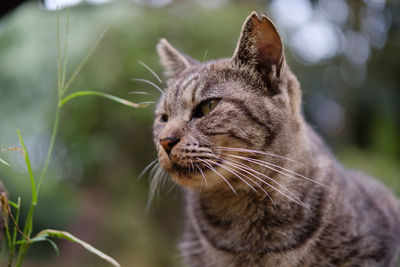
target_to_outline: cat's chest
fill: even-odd
[[[286,240],[280,239],[284,236],[279,234],[279,240],[274,240],[275,236],[269,231],[265,231],[265,227],[258,227],[254,224],[254,228],[238,229],[231,229],[231,231],[211,231],[211,229],[202,227],[200,222],[192,222],[192,234],[196,235],[195,239],[201,249],[199,252],[206,259],[202,264],[197,266],[205,267],[220,266],[230,266],[234,267],[247,266],[304,266],[316,266],[314,258],[310,255],[310,250],[315,240],[309,239],[304,242],[301,247],[294,248],[290,245],[293,238],[290,234],[286,236]]]
[[[203,243],[204,255],[207,255],[208,260],[203,267],[207,266],[208,267],[220,266],[239,267],[246,266],[259,267],[272,266],[276,267],[299,266],[305,267],[310,266],[322,266],[315,262],[312,256],[309,255],[309,251],[306,250],[309,248],[302,248],[295,251],[285,252],[283,257],[283,253],[269,253],[265,254],[249,253],[241,253],[239,252],[235,253],[218,250],[209,243]],[[309,256],[305,257],[308,253]]]

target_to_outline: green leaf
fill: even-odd
[[[20,130],[17,130],[18,137],[21,144],[22,148],[24,152],[24,156],[26,165],[29,173],[31,183],[32,199],[32,204],[35,205],[37,201],[37,199],[36,186],[32,169],[30,160],[29,155],[26,148],[22,138]]]
[[[97,91],[78,91],[80,92],[73,93],[64,98],[60,101],[59,106],[60,108],[66,103],[70,100],[77,97],[86,96],[100,96],[114,101],[121,104],[132,107],[137,108],[141,108],[146,107],[150,104],[146,103],[138,104],[118,97],[105,93]]]
[[[58,247],[56,243],[50,239],[46,239],[46,241],[50,243],[50,244],[53,248],[55,251],[58,257],[59,255],[59,251]]]
[[[29,240],[30,241],[25,240],[21,240],[15,243],[17,244],[32,243],[41,242],[45,241],[50,243],[50,244],[54,249],[58,257],[59,255],[59,250],[57,244],[55,244],[55,242],[50,239],[49,239],[45,236],[38,236],[36,237]]]
[[[43,230],[37,234],[35,238],[31,239],[31,241],[38,238],[41,240],[40,238],[46,238],[50,237],[55,238],[59,238],[71,241],[79,244],[85,248],[85,249],[112,264],[113,266],[120,267],[120,264],[115,260],[109,256],[100,251],[89,244],[81,240],[69,233],[64,231],[60,231],[56,230],[46,229],[47,230]]]
[[[1,158],[0,159],[0,163],[2,163],[6,165],[6,166],[10,166],[10,164],[6,162],[6,161]]]
[[[16,203],[12,201],[8,200],[9,205],[10,205],[17,209],[18,208],[19,208],[17,204],[18,203]]]
[[[46,237],[42,236],[37,236],[39,237],[32,238],[28,240],[24,239],[22,239],[16,242],[16,244],[21,245],[19,244],[32,243],[43,241],[45,241]]]

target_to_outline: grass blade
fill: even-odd
[[[58,257],[59,255],[59,250],[57,244],[55,244],[55,242],[50,239],[46,239],[46,241],[50,243],[50,244],[54,249],[57,255]]]
[[[1,158],[0,159],[0,163],[2,163],[7,166],[10,166],[10,164],[6,162],[6,161]]]
[[[42,237],[47,238],[51,237],[54,238],[59,238],[67,240],[72,242],[77,243],[84,247],[85,249],[112,264],[113,266],[120,267],[120,264],[115,260],[109,256],[100,251],[89,244],[81,240],[69,233],[64,231],[60,231],[56,230],[47,229],[38,233],[36,237],[34,238],[38,238]]]
[[[17,203],[14,202],[10,200],[8,200],[9,205],[17,209],[18,207]]]
[[[66,103],[70,100],[77,97],[94,95],[95,96],[100,96],[114,101],[121,104],[132,107],[137,108],[141,108],[146,107],[149,105],[147,104],[138,104],[106,93],[95,91],[78,91],[80,92],[73,93],[64,98],[60,101],[59,106],[60,108]]]
[[[25,223],[22,235],[24,238],[29,240],[29,238],[32,232],[33,226],[33,215],[35,207],[37,203],[37,195],[36,186],[32,169],[28,153],[22,138],[21,133],[18,129],[17,131],[18,137],[22,147],[23,151],[23,153],[30,177],[32,194],[32,200],[31,204]],[[23,260],[26,255],[29,248],[29,244],[28,243],[20,246],[18,254],[16,266],[21,266]]]
[[[22,147],[26,165],[28,170],[31,184],[32,196],[32,204],[36,204],[37,200],[36,186],[32,169],[30,160],[29,155],[26,148],[22,138],[20,130],[17,130],[18,137]]]
[[[46,241],[50,243],[50,244],[54,249],[56,252],[57,256],[60,256],[60,249],[59,251],[58,247],[56,243],[55,244],[53,240],[46,238]]]
[[[50,244],[54,249],[58,257],[59,255],[59,251],[58,247],[55,243],[55,242],[45,236],[38,236],[36,237],[29,240],[30,241],[25,240],[21,240],[15,243],[18,244],[25,244],[27,243],[31,244],[39,242],[41,242],[45,241],[50,243]]]

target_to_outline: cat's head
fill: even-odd
[[[300,104],[301,94],[297,80],[286,66],[283,43],[273,23],[265,16],[253,12],[244,22],[236,50],[231,58],[201,63],[180,52],[162,38],[157,48],[167,79],[167,86],[157,105],[153,129],[154,141],[158,151],[158,156],[161,167],[169,172],[174,181],[181,185],[195,189],[201,188],[208,189],[224,188],[229,190],[244,187],[249,188],[248,184],[257,183],[256,179],[251,180],[249,174],[246,174],[244,165],[251,163],[246,157],[253,159],[268,157],[269,154],[284,156],[290,153],[295,134],[301,126]],[[271,157],[268,162],[277,162],[280,157]]]

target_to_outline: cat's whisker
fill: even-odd
[[[225,177],[220,174],[216,169],[215,171],[215,168],[206,161],[198,158],[202,163],[203,161],[203,165],[205,166],[216,174],[220,177],[227,183],[230,188],[234,193],[235,194],[237,195],[237,193],[233,187]]]
[[[231,173],[236,177],[242,181],[248,186],[255,192],[257,192],[257,190],[251,185],[243,179],[243,178],[238,175],[237,176],[237,172],[226,166],[223,166],[223,165],[211,160],[207,160],[207,161],[219,166],[224,169],[225,169]],[[252,181],[251,178],[250,180]]]
[[[163,82],[157,73],[146,64],[144,62],[140,61],[137,62],[144,67],[158,80],[161,85],[163,85]]]
[[[254,160],[256,160],[257,159],[241,156],[240,156],[228,153],[220,153],[220,155],[229,156],[227,157],[232,157],[246,161],[266,168],[276,171],[276,169],[274,169],[266,164],[268,164],[268,162],[259,160],[258,162]],[[277,171],[280,173],[291,178],[295,179],[300,180],[300,177],[295,177],[285,173]],[[236,160],[235,160],[231,158],[230,160],[240,163],[240,161]]]
[[[161,172],[161,168],[160,163],[158,163],[152,168],[151,173],[151,177],[152,181],[154,180],[158,180],[160,172]]]
[[[160,167],[160,163],[158,161],[151,169],[149,173],[149,176],[150,178],[154,178],[155,172],[157,169],[158,168]]]
[[[303,179],[321,186],[327,187],[327,185],[321,183],[305,176],[278,165],[265,161],[257,159],[241,156],[231,154],[227,153],[221,153],[221,154],[241,159],[246,161],[251,162],[260,166],[262,166],[269,169],[286,176],[294,179],[298,179],[302,178]],[[298,176],[296,177],[288,174],[277,169],[275,168],[278,168],[292,174]]]
[[[148,202],[147,203],[146,210],[147,212],[150,208],[151,203],[159,187],[159,183],[162,182],[163,178],[163,169],[161,168],[159,163],[158,163],[152,168],[151,172],[152,176],[150,185]],[[156,170],[155,168],[156,166]]]
[[[167,171],[163,169],[161,169],[160,176],[161,176],[160,181],[161,179],[161,184],[160,189],[165,187],[165,183],[167,182]]]
[[[165,92],[158,86],[152,82],[148,80],[140,78],[133,78],[132,81],[137,81],[141,82],[146,83],[152,86],[156,89],[162,94]]]
[[[208,49],[206,49],[205,52],[202,63],[203,63],[203,65],[206,60],[207,55],[208,51]]]
[[[191,158],[190,160],[193,173],[194,175],[195,172],[193,162]]]
[[[226,169],[232,173],[234,173],[234,172],[246,178],[255,184],[261,191],[265,193],[265,194],[271,201],[276,211],[278,211],[276,205],[274,201],[271,197],[260,184],[255,181],[248,176],[237,170],[237,169],[235,170],[226,166],[225,167],[229,169]],[[257,192],[257,190],[251,186],[246,182],[242,179],[236,175],[234,175],[244,182],[250,187],[254,190],[253,191]],[[215,163],[217,162],[212,162],[214,163],[224,168],[222,165]],[[236,167],[230,164],[234,168]],[[224,162],[227,163],[227,161]],[[222,157],[221,159],[223,160]]]
[[[307,208],[303,202],[294,194],[288,189],[284,186],[270,177],[251,168],[243,164],[238,164],[231,162],[229,162],[229,160],[222,158],[221,159],[225,161],[225,162],[237,167],[239,169],[252,176],[261,182],[275,190],[289,199],[294,202],[307,209]],[[263,177],[264,177],[277,184],[292,196],[289,196],[283,192],[279,189],[269,183],[252,173],[250,172],[253,172]]]
[[[199,170],[202,176],[202,180],[203,178],[202,183],[203,181],[203,179],[206,185],[206,188],[208,186],[207,181],[207,179],[206,179],[204,174],[201,168],[196,164],[195,163],[196,166]]]
[[[251,159],[261,164],[264,164],[269,165],[264,167],[270,168],[270,169],[287,176],[290,177],[294,177],[287,174],[276,169],[271,167],[272,166],[280,169],[304,179],[308,181],[324,187],[328,187],[328,186],[324,184],[314,180],[310,178],[293,171],[278,165],[268,162],[263,161],[258,159]]]
[[[243,152],[260,154],[269,156],[274,157],[280,158],[293,162],[297,163],[301,165],[305,165],[304,164],[300,162],[290,158],[283,156],[270,153],[263,151],[249,149],[233,147],[224,147],[218,146],[220,147],[215,147],[215,149],[220,150],[227,150],[239,152]]]
[[[168,194],[172,192],[173,192],[174,189],[179,189],[179,188],[176,183],[170,183],[171,186],[170,187],[167,192]],[[165,179],[167,176],[165,176],[163,177],[164,181],[168,181]]]
[[[132,91],[127,94],[136,95],[147,95],[155,97],[158,97],[155,95],[151,94],[147,92],[141,91]]]
[[[138,177],[138,180],[140,180],[144,175],[152,166],[158,162],[158,158],[155,159],[148,164],[141,172]]]
[[[170,183],[171,187],[170,193],[171,191],[172,193],[174,190],[174,195],[175,197],[180,196],[183,192],[181,187],[176,183]]]
[[[200,192],[203,187],[204,177],[202,177],[200,188]],[[200,170],[199,166],[195,163],[194,162],[194,166],[196,166],[196,168]]]
[[[291,200],[304,207],[305,208],[304,204],[299,198],[283,185],[266,175],[256,171],[243,164],[236,164],[232,162],[230,162],[225,159],[223,159],[226,163],[243,171],[254,177],[262,183],[265,184],[283,195],[287,197]],[[289,197],[278,189],[254,174],[249,172],[250,171],[254,172],[268,179],[277,184],[281,187],[292,196],[296,200],[294,200],[290,197]]]

